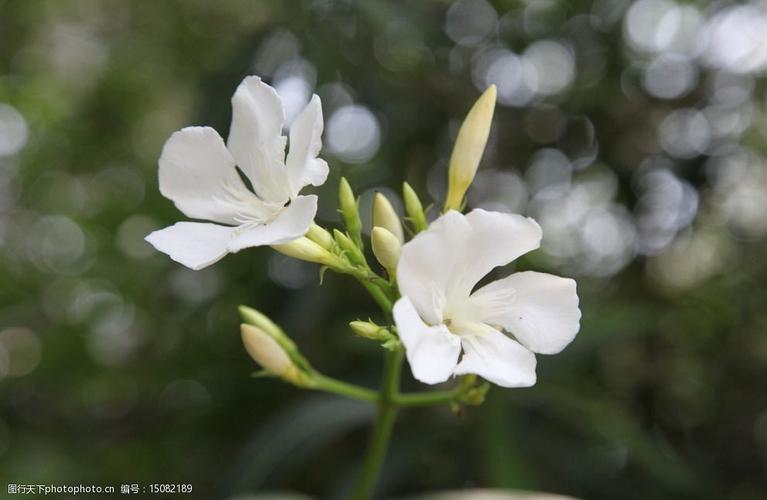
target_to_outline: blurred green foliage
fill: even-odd
[[[236,304],[245,303],[267,312],[289,332],[316,367],[334,376],[370,386],[379,378],[379,349],[349,332],[346,321],[368,317],[374,304],[345,279],[328,273],[321,288],[316,268],[253,248],[197,273],[185,269],[143,243],[143,236],[182,217],[157,191],[156,160],[169,133],[188,125],[212,125],[225,137],[230,117],[229,97],[244,75],[259,74],[299,101],[312,91],[323,98],[331,177],[321,193],[320,221],[337,225],[335,188],[344,174],[369,206],[373,188],[396,189],[407,179],[427,201],[440,202],[450,145],[461,118],[484,85],[498,83],[500,101],[489,146],[470,203],[530,213],[541,220],[548,245],[519,265],[578,277],[584,317],[580,335],[562,355],[539,358],[539,385],[526,390],[491,390],[486,404],[457,417],[445,409],[403,411],[380,488],[381,497],[469,487],[524,488],[591,498],[699,498],[758,499],[767,497],[767,271],[763,260],[767,196],[763,56],[752,23],[767,19],[760,5],[609,1],[372,1],[0,1],[0,361],[0,483],[194,483],[194,498],[227,498],[250,491],[286,489],[326,498],[343,496],[356,475],[371,415],[369,408],[328,396],[304,393],[275,381],[249,378],[254,366],[240,345]]]

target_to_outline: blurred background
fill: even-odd
[[[321,193],[320,222],[337,226],[335,189],[344,174],[360,194],[365,217],[374,191],[381,190],[401,208],[399,187],[406,178],[429,203],[439,204],[444,192],[447,160],[459,123],[483,88],[495,83],[499,102],[488,148],[468,205],[529,214],[544,226],[544,246],[515,265],[577,278],[584,312],[581,333],[558,357],[539,356],[539,384],[527,390],[492,389],[485,404],[457,416],[442,408],[403,411],[378,493],[382,498],[445,489],[477,488],[530,489],[596,499],[767,499],[767,274],[764,243],[767,232],[767,4],[763,2],[476,0],[408,2],[363,0],[230,1],[0,1],[0,495],[7,483],[193,483],[194,493],[183,498],[230,499],[261,491],[289,490],[322,498],[342,497],[355,479],[370,423],[370,409],[340,398],[300,391],[274,380],[249,378],[256,367],[239,344],[237,304],[254,305],[280,322],[320,370],[357,383],[375,385],[381,369],[379,347],[353,336],[345,322],[369,316],[376,306],[346,278],[329,274],[320,288],[317,268],[262,249],[249,249],[198,273],[184,268],[142,241],[146,233],[184,218],[157,190],[157,159],[168,134],[186,125],[211,125],[226,137],[230,118],[229,98],[244,75],[259,74],[279,90],[291,119],[315,92],[322,98],[326,122],[323,155],[331,164],[331,176]],[[405,371],[406,388],[422,389]]]

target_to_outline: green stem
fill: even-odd
[[[392,432],[396,417],[398,406],[395,401],[399,388],[403,351],[400,349],[385,352],[383,382],[378,403],[376,418],[366,453],[360,478],[355,488],[352,498],[356,500],[366,500],[371,498],[387,453]]]
[[[313,389],[320,390],[348,397],[356,400],[374,403],[379,400],[379,393],[375,391],[352,384],[341,381],[315,372],[313,379],[318,383]]]
[[[376,302],[383,311],[388,315],[391,311],[393,306],[391,301],[381,289],[380,287],[370,282],[360,279],[361,284],[365,287]]]
[[[450,403],[456,401],[461,394],[462,390],[460,387],[452,390],[405,394],[398,394],[393,401],[400,407],[419,407],[432,406]]]

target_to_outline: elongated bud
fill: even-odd
[[[421,202],[414,190],[407,182],[403,182],[403,197],[406,213],[411,222],[416,233],[425,230],[428,226],[428,222]]]
[[[399,217],[389,201],[381,192],[375,194],[373,205],[373,214],[372,221],[374,227],[381,227],[386,229],[398,238],[401,243],[404,243],[404,235],[402,226]]]
[[[388,341],[394,338],[391,332],[386,328],[376,324],[371,321],[358,321],[351,321],[349,324],[354,333],[362,337],[383,342]]]
[[[253,308],[241,304],[238,308],[240,316],[244,323],[254,326],[265,332],[273,338],[287,350],[296,350],[296,346],[293,342],[278,325],[273,322],[268,316]]]
[[[290,357],[278,342],[268,334],[256,326],[245,324],[241,324],[241,335],[244,346],[250,356],[268,372],[285,380],[291,383],[299,386],[304,385],[304,375],[292,361]]]
[[[450,209],[460,210],[465,194],[473,180],[486,145],[492,120],[496,98],[496,85],[491,85],[480,97],[475,103],[467,115],[459,131],[450,160],[449,169],[448,190],[444,209],[446,213]]]
[[[337,257],[314,241],[306,237],[302,237],[288,243],[276,245],[272,245],[272,248],[285,255],[302,260],[329,266],[330,267],[335,267],[339,264]]]
[[[311,366],[299,351],[297,346],[284,331],[281,327],[272,321],[268,316],[253,308],[243,305],[239,305],[238,310],[244,323],[255,327],[269,335],[273,340],[277,342],[288,355],[295,364],[304,370],[310,370]]]
[[[339,186],[339,198],[340,210],[342,215],[348,232],[355,244],[362,249],[363,245],[361,235],[361,222],[357,202],[351,187],[346,179],[342,176]]]
[[[382,227],[374,227],[371,233],[371,240],[373,252],[379,262],[387,271],[390,277],[396,276],[397,263],[399,259],[401,247],[400,240],[388,230]]]
[[[322,247],[327,250],[332,251],[334,247],[334,240],[331,234],[326,230],[320,226],[314,223],[312,223],[306,235],[307,239],[308,238]]]
[[[344,251],[349,260],[354,264],[365,265],[366,261],[364,255],[358,246],[354,244],[351,238],[337,229],[334,229],[333,232],[335,241],[339,248]]]

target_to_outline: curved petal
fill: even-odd
[[[250,180],[257,195],[264,201],[277,202],[287,201],[290,193],[284,161],[286,138],[281,134],[285,118],[281,99],[273,88],[265,83],[257,76],[249,76],[241,82],[232,98],[232,119],[227,145],[237,164]]]
[[[316,186],[322,185],[327,178],[329,171],[328,165],[324,160],[317,158],[322,146],[321,137],[323,130],[323,118],[320,98],[315,94],[307,105],[294,121],[290,130],[290,141],[286,164],[292,195],[296,197],[301,188],[309,184]]]
[[[237,252],[245,248],[266,245],[282,244],[292,241],[304,235],[313,221],[317,210],[317,195],[308,195],[295,198],[289,205],[282,209],[277,217],[269,223],[253,226],[242,226],[235,237],[230,242],[228,251]]]
[[[434,384],[446,381],[455,369],[461,349],[460,339],[448,331],[444,325],[434,326],[427,326],[421,319],[409,298],[403,297],[394,304],[393,314],[399,336],[405,348],[406,355],[414,377],[419,381],[429,384]]]
[[[188,127],[174,133],[165,143],[159,161],[159,188],[162,195],[173,201],[177,208],[189,217],[199,219],[206,219],[226,224],[235,224],[236,210],[224,201],[236,196],[251,196],[236,171],[234,161],[217,132],[210,127]]]
[[[513,274],[503,279],[491,283],[476,291],[471,297],[471,302],[477,306],[483,322],[499,325],[512,334],[522,344],[533,352],[548,354],[558,353],[574,339],[580,327],[579,323],[581,315],[575,281],[544,273],[526,271]]]
[[[397,277],[401,293],[411,298],[417,310],[428,323],[435,324],[441,322],[445,309],[462,308],[476,283],[495,267],[507,264],[523,254],[540,246],[541,229],[534,220],[518,215],[476,209],[465,216],[455,211],[449,211],[403,246],[398,266]]]
[[[534,354],[512,339],[492,328],[487,328],[483,335],[472,335],[462,336],[462,342],[464,354],[454,372],[456,375],[475,374],[491,382],[503,387],[528,387],[536,384],[536,360]]]
[[[145,239],[158,250],[168,255],[175,261],[194,270],[198,270],[208,266],[218,261],[228,253],[227,245],[236,228],[229,227],[208,223],[186,222],[180,222],[166,228],[150,233]]]

